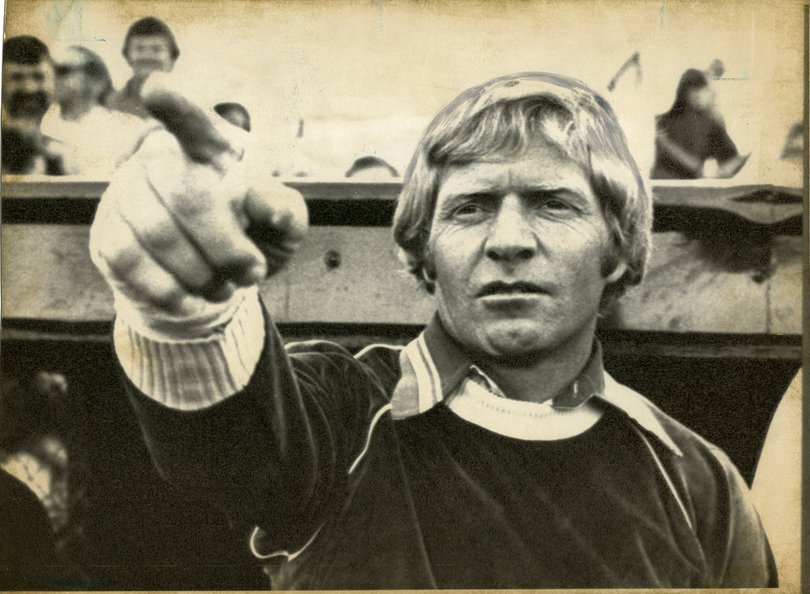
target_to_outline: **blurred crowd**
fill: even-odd
[[[32,36],[11,37],[3,43],[3,83],[2,170],[3,174],[82,175],[103,179],[108,178],[145,131],[154,124],[142,98],[143,85],[152,72],[172,72],[180,53],[174,34],[167,24],[154,17],[146,17],[131,24],[123,43],[122,53],[131,69],[131,76],[121,89],[115,90],[107,67],[100,56],[84,46],[72,45],[54,56],[42,41]],[[396,178],[400,175],[395,168],[377,156],[361,156],[348,166],[344,176],[373,180]],[[238,102],[224,102],[213,106],[214,111],[230,123],[247,131],[251,131],[251,117],[247,109]],[[309,168],[299,166],[290,174],[299,177],[310,175]],[[303,134],[304,120],[299,123],[299,136]]]
[[[152,72],[172,72],[181,51],[168,24],[154,17],[145,17],[132,24],[123,40],[122,53],[131,70],[131,76],[121,89],[115,90],[107,67],[99,55],[83,46],[73,45],[53,56],[43,41],[31,36],[20,36],[6,39],[3,50],[3,81],[2,172],[12,174],[81,175],[108,178],[147,128],[153,124],[141,95],[144,83]],[[655,118],[654,156],[649,174],[652,179],[732,178],[745,166],[749,155],[741,155],[730,135],[716,100],[715,82],[723,77],[724,65],[717,59],[706,69],[690,69],[682,74],[671,109]],[[374,154],[354,154],[342,166],[343,176],[373,181],[391,180],[400,177],[400,171],[371,150]],[[234,101],[215,105],[215,111],[232,124],[250,131],[252,118],[244,106]],[[641,80],[641,57],[636,51],[607,85],[608,98],[613,100],[616,88],[634,71],[638,84]],[[802,123],[797,123],[786,140],[781,159],[800,159]],[[283,174],[298,177],[312,176],[319,167],[304,158]],[[290,145],[304,144],[304,121],[300,119],[296,139]]]
[[[147,128],[153,124],[141,96],[144,83],[151,72],[171,72],[180,53],[172,30],[163,21],[148,16],[131,24],[123,43],[122,52],[132,71],[131,77],[120,90],[115,90],[107,67],[99,55],[83,46],[73,45],[54,56],[42,41],[32,36],[20,36],[7,39],[3,47],[3,81],[2,172],[7,174],[82,175],[108,178]],[[250,114],[238,102],[215,105],[215,111],[228,121],[246,130],[250,130]]]

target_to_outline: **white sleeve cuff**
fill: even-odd
[[[238,392],[246,386],[256,367],[264,345],[265,327],[258,292],[255,288],[242,295],[241,302],[237,303],[231,318],[204,337],[181,339],[139,332],[122,317],[115,318],[114,345],[119,360],[126,374],[138,390],[154,400],[168,407],[181,410],[199,410],[213,405]]]

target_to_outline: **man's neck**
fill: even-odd
[[[492,359],[483,359],[475,362],[497,385],[506,396],[513,399],[530,402],[544,402],[554,398],[569,386],[576,379],[590,359],[592,353],[595,323],[590,332],[585,332],[570,342],[557,348],[552,352],[539,354],[521,365],[504,364]]]
[[[141,91],[145,82],[149,75],[147,74],[138,74],[133,72],[132,76],[129,80],[126,85],[130,90],[139,94]]]

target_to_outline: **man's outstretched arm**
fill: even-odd
[[[101,201],[91,232],[91,256],[113,290],[116,310],[115,349],[132,391],[132,399],[156,465],[166,478],[182,488],[210,497],[227,507],[236,521],[271,527],[281,546],[295,546],[310,536],[338,488],[342,471],[364,437],[361,419],[368,415],[369,399],[377,397],[373,382],[347,352],[316,352],[291,362],[258,298],[257,283],[282,268],[302,240],[308,222],[303,197],[271,177],[257,155],[250,155],[237,128],[218,126],[216,120],[157,80],[144,89],[147,103],[166,128],[150,133],[127,163],[116,174]],[[325,380],[335,389],[322,390]]]

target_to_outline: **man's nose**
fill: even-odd
[[[489,228],[485,246],[485,252],[488,258],[496,261],[511,262],[530,259],[535,255],[538,247],[538,239],[535,231],[532,226],[531,213],[527,212],[517,196],[507,196],[502,201]]]
[[[26,77],[22,84],[22,88],[23,92],[28,93],[35,93],[43,90],[43,81],[40,80],[33,77]]]

